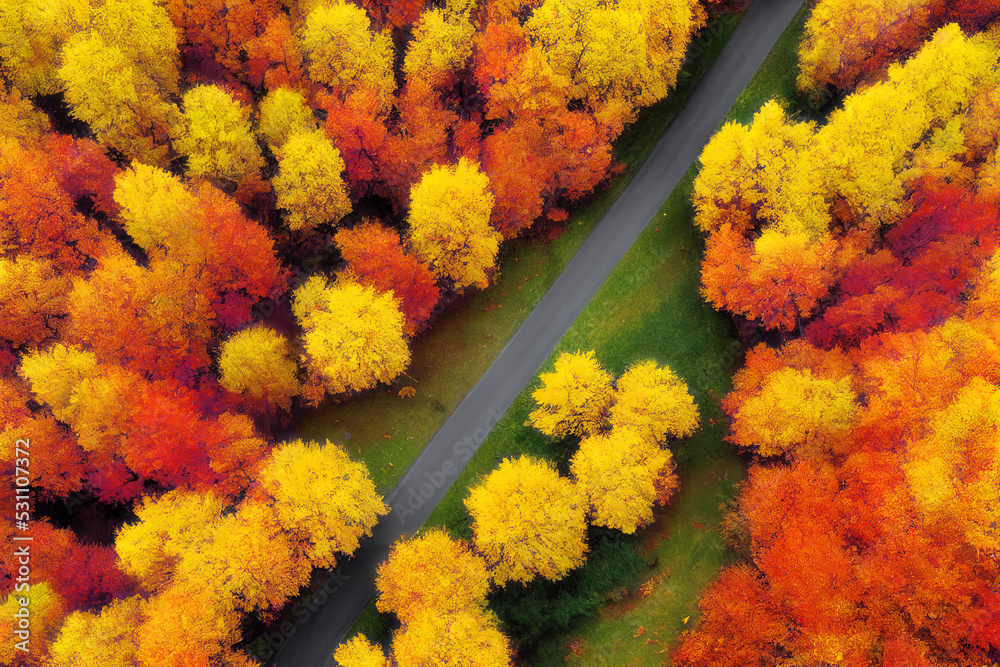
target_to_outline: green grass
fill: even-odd
[[[352,457],[366,463],[381,494],[388,492],[479,378],[568,263],[579,246],[627,184],[676,115],[724,45],[738,21],[723,16],[705,31],[713,37],[686,63],[677,86],[669,98],[644,110],[616,141],[615,154],[627,169],[573,213],[564,231],[550,243],[529,239],[518,239],[506,245],[499,260],[500,280],[485,291],[470,294],[461,304],[435,321],[432,329],[414,341],[412,362],[406,373],[389,387],[366,392],[347,401],[300,412],[291,430],[295,437],[321,441],[328,439],[346,445]],[[415,398],[399,399],[398,391],[406,385],[417,389]]]

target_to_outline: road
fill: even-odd
[[[310,599],[303,602],[295,624],[287,622],[268,638],[270,645],[281,650],[268,664],[274,667],[324,667],[335,664],[331,654],[375,593],[375,570],[398,538],[415,534],[498,419],[527,384],[689,168],[801,5],[803,0],[756,0],[686,105],[628,185],[490,367],[446,421],[385,500],[392,509],[353,556],[326,576],[326,586]]]

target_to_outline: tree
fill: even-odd
[[[699,158],[703,166],[694,183],[694,199],[697,212],[696,223],[702,231],[715,232],[725,223],[744,234],[763,225],[773,228],[807,233],[814,238],[821,236],[828,228],[831,220],[826,200],[822,169],[807,152],[814,140],[814,123],[789,123],[786,113],[774,99],[762,106],[749,127],[736,123],[727,123],[712,137]]]
[[[376,583],[379,592],[378,609],[383,612],[393,612],[405,623],[412,623],[422,616],[431,615],[440,617],[449,616],[465,611],[479,611],[484,608],[490,587],[487,566],[481,557],[471,551],[470,545],[453,540],[442,530],[434,529],[416,538],[398,541],[394,544],[388,558],[379,567]]]
[[[145,75],[161,90],[168,95],[175,95],[178,91],[179,60],[178,53],[178,32],[165,8],[155,0],[107,0],[94,11],[93,27],[107,44],[117,47],[131,64]]]
[[[403,328],[404,322],[397,300],[389,293],[378,293],[373,289],[348,280],[339,279],[331,286],[322,277],[312,277],[295,291],[292,306],[293,314],[304,331],[304,363],[311,373],[312,395],[306,394],[306,398],[318,402],[324,389],[334,394],[373,387],[380,382],[390,382],[408,367],[410,354]]]
[[[532,397],[538,407],[530,414],[526,424],[553,438],[562,438],[572,435],[581,437],[600,433],[608,423],[609,411],[614,400],[613,378],[596,360],[592,350],[588,352],[561,353],[555,363],[554,370],[540,375],[542,385],[532,393]]]
[[[511,664],[511,652],[507,640],[497,627],[497,621],[491,614],[469,611],[463,611],[449,616],[425,615],[406,626],[395,634],[393,641],[393,655],[398,665],[438,665],[447,666],[494,667]]]
[[[714,583],[702,594],[699,604],[701,618],[695,630],[684,632],[677,647],[671,655],[671,660],[680,665],[717,665],[721,667],[768,666],[778,664],[772,647],[786,644],[791,634],[791,630],[771,599],[761,575],[751,565],[741,564],[726,568]]]
[[[84,0],[60,0],[56,2],[43,4],[26,0],[14,0],[0,7],[0,59],[3,63],[1,71],[19,89],[29,96],[54,94],[60,90],[61,84],[56,75],[60,49],[67,38],[88,25],[91,17],[91,5]]]
[[[314,81],[327,85],[343,100],[357,91],[372,91],[381,107],[388,107],[395,85],[392,70],[392,43],[388,34],[373,32],[370,20],[364,10],[354,5],[344,4],[317,4],[308,14],[298,36],[310,78]]]
[[[312,230],[318,225],[337,222],[351,211],[351,204],[341,175],[345,167],[339,151],[321,130],[309,132],[298,132],[291,134],[278,152],[279,172],[272,181],[277,198],[277,207],[287,211],[287,221],[290,228]]]
[[[18,256],[25,255],[40,261],[50,260],[58,274],[80,275],[88,258],[99,255],[102,243],[108,236],[101,233],[94,221],[81,215],[75,210],[73,201],[63,186],[65,180],[59,176],[67,170],[68,163],[54,159],[45,151],[8,140],[0,142],[0,254],[8,259],[15,260]]]
[[[280,149],[293,134],[311,132],[317,128],[316,120],[302,93],[292,88],[281,87],[269,91],[260,104],[259,114],[260,118],[259,132],[273,151]]]
[[[662,449],[652,440],[630,427],[615,427],[608,435],[597,435],[585,438],[571,460],[570,470],[577,483],[587,498],[592,515],[591,520],[593,524],[619,530],[626,534],[633,534],[637,528],[651,522],[654,503],[664,504],[678,485],[670,453]]]
[[[730,440],[740,446],[754,449],[762,456],[789,455],[804,458],[843,453],[847,448],[849,434],[858,411],[857,397],[851,388],[849,378],[832,379],[814,375],[809,369],[799,370],[789,368],[771,373],[760,392],[749,396],[742,396],[742,404],[734,397],[729,398],[729,406],[740,405],[732,415],[734,420]]]
[[[192,175],[215,177],[234,181],[238,184],[252,184],[260,179],[260,170],[263,165],[261,154],[250,128],[249,111],[218,86],[205,85],[194,88],[185,93],[183,100],[184,112],[184,130],[174,143],[179,153],[188,157],[188,170]]]
[[[489,271],[493,268],[501,237],[488,223],[495,198],[490,191],[488,178],[472,163],[462,158],[455,167],[434,167],[424,175],[412,191],[408,218],[410,226],[410,242],[417,256],[428,264],[438,278],[450,280],[459,292],[473,286],[483,289],[489,285]]]
[[[70,281],[67,277],[58,275],[52,262],[47,260],[38,261],[26,255],[13,260],[0,258],[0,338],[10,341],[17,347],[28,346],[37,346],[47,339],[57,337],[67,310],[66,300],[69,290]]]
[[[124,570],[139,581],[145,590],[155,592],[165,590],[172,580],[179,560],[192,549],[210,539],[213,527],[221,518],[225,503],[213,493],[195,492],[175,489],[157,498],[147,497],[137,504],[135,523],[127,524],[118,531],[115,542],[115,549]]]
[[[405,318],[404,331],[412,337],[422,328],[438,301],[439,293],[432,274],[426,265],[403,249],[398,233],[373,221],[366,221],[351,228],[338,231],[334,239],[347,265],[348,277],[383,293],[391,291],[399,301]]]
[[[243,396],[252,404],[265,409],[276,404],[286,411],[290,409],[291,399],[300,392],[300,385],[296,377],[297,365],[290,356],[291,348],[287,338],[270,329],[260,325],[254,325],[235,334],[224,342],[219,358],[220,384],[229,391]]]
[[[553,580],[560,579],[584,562],[586,550],[586,501],[582,493],[570,480],[560,477],[552,464],[523,456],[515,460],[506,459],[479,484],[471,489],[465,505],[473,519],[474,543],[491,566],[491,577],[500,586],[509,581],[528,582],[538,576]]]
[[[163,318],[170,323],[173,312],[188,312],[187,325],[198,323],[199,328],[186,335],[208,336],[214,327],[236,328],[250,320],[251,307],[257,300],[267,297],[275,298],[284,290],[285,282],[272,239],[260,225],[247,219],[238,204],[218,190],[206,184],[191,186],[165,171],[143,165],[135,165],[116,179],[115,201],[121,206],[126,230],[146,252],[150,259],[149,280],[159,285],[161,303],[175,302]]]
[[[208,527],[208,540],[189,543],[177,564],[172,585],[161,597],[189,588],[198,597],[208,596],[207,603],[216,602],[211,607],[230,606],[240,612],[277,610],[308,581],[312,563],[303,556],[269,507],[261,503],[243,501],[234,514],[222,517]],[[220,617],[226,617],[210,607],[207,611],[206,625]]]
[[[685,382],[667,366],[658,367],[653,360],[632,365],[616,382],[615,402],[610,409],[609,422],[614,429],[629,427],[643,438],[651,442],[664,444],[668,438],[690,437],[698,427],[699,419],[698,410]]]
[[[133,667],[138,661],[137,651],[140,625],[137,621],[141,619],[144,602],[140,596],[134,596],[126,599],[114,601],[99,612],[87,612],[75,611],[68,616],[63,624],[58,636],[50,648],[50,653],[54,667],[81,667],[85,665],[101,664],[110,667]]]
[[[334,657],[337,663],[345,667],[389,667],[389,664],[381,648],[373,643],[363,634],[358,634],[349,640],[340,644],[336,650]]]
[[[165,165],[171,158],[169,140],[178,134],[183,118],[165,90],[129,58],[118,46],[110,44],[97,31],[78,33],[69,39],[62,51],[62,64],[58,72],[73,116],[87,123],[101,142],[130,157],[155,165]]]
[[[533,42],[539,45],[553,71],[569,80],[569,97],[586,99],[593,108],[598,108],[617,98],[634,107],[648,105],[664,97],[675,81],[692,35],[705,21],[700,4],[683,0],[666,0],[602,5],[591,0],[545,0],[524,26]]]
[[[864,76],[877,75],[902,52],[915,50],[940,18],[944,3],[933,0],[927,0],[905,5],[883,0],[820,0],[813,9],[805,26],[806,34],[799,48],[800,75],[797,82],[800,89],[817,92],[828,86],[841,90],[851,88]]]
[[[328,442],[323,446],[296,440],[275,448],[259,473],[260,493],[273,509],[280,528],[313,567],[333,567],[336,562],[335,553],[352,554],[357,548],[362,537],[370,534],[379,517],[387,511],[364,464],[352,461],[343,448]]]
[[[463,69],[472,51],[472,39],[475,29],[468,17],[468,13],[461,14],[439,9],[428,9],[421,14],[420,19],[415,27],[413,40],[408,45],[403,67],[408,82],[420,77],[432,84],[443,84],[451,74]]]

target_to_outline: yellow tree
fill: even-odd
[[[358,634],[349,640],[340,644],[336,650],[334,657],[337,663],[342,667],[390,667],[389,663],[380,647],[374,644],[363,634]]]
[[[274,152],[282,146],[292,134],[300,132],[310,132],[317,129],[317,123],[312,111],[301,92],[286,87],[282,87],[269,91],[260,104],[259,113],[259,132]]]
[[[147,591],[155,592],[164,590],[172,580],[177,564],[181,558],[193,548],[211,538],[213,528],[220,519],[226,504],[213,494],[197,493],[175,489],[156,499],[146,497],[136,509],[137,522],[123,526],[116,535],[115,548],[123,570],[137,579]]]
[[[911,492],[926,519],[960,526],[970,544],[978,550],[992,552],[1000,548],[1000,449],[997,444],[1000,439],[1000,391],[981,377],[972,377],[952,403],[933,413],[930,420],[930,431],[927,436],[908,443],[905,470]]]
[[[303,343],[305,350],[303,361],[311,373],[310,386],[306,386],[305,396],[313,402],[321,400],[324,389],[334,394],[373,387],[380,382],[389,382],[405,370],[410,360],[410,352],[404,330],[404,319],[398,303],[391,293],[380,293],[351,281],[339,279],[332,286],[322,277],[312,277],[295,291],[292,306],[293,314],[304,331]]]
[[[342,174],[345,168],[340,152],[321,129],[308,132],[296,132],[290,135],[278,152],[279,171],[272,182],[277,198],[276,206],[287,211],[287,221],[290,228],[310,230],[319,224],[339,222],[352,208]]]
[[[821,164],[814,161],[807,150],[814,140],[814,123],[789,123],[785,112],[778,102],[772,100],[760,108],[749,127],[736,123],[726,124],[712,137],[699,158],[703,166],[694,183],[694,201],[697,212],[696,223],[702,231],[715,231],[727,223],[743,233],[763,223],[789,231],[805,231],[815,238],[827,230],[831,219],[825,193]]]
[[[443,530],[434,529],[417,538],[399,541],[394,544],[387,560],[379,566],[376,584],[380,594],[377,606],[381,612],[393,612],[405,623],[410,623],[422,615],[448,616],[464,610],[482,610],[490,588],[488,572],[485,561],[471,550],[468,544],[452,540]]]
[[[919,0],[908,2],[893,0],[819,0],[813,8],[805,27],[805,35],[799,47],[799,68],[798,87],[817,94],[827,85],[842,90],[853,86],[864,74],[879,71],[902,50],[906,51],[911,44],[917,43],[940,16],[941,3],[936,0]]]
[[[230,392],[244,396],[254,406],[265,409],[272,405],[276,405],[287,411],[291,404],[291,398],[299,393],[301,387],[296,377],[298,366],[291,357],[290,343],[286,337],[263,325],[254,325],[233,335],[223,343],[218,362],[221,385]]]
[[[364,464],[351,460],[343,448],[327,441],[325,447],[297,440],[275,447],[259,474],[260,492],[270,505],[280,527],[314,567],[333,567],[336,562],[335,553],[352,554],[357,548],[362,537],[370,534],[379,517],[388,512]]]
[[[43,351],[35,351],[22,356],[20,374],[30,383],[32,391],[38,399],[51,407],[54,416],[64,422],[72,423],[72,416],[77,411],[70,401],[83,379],[90,377],[97,365],[96,355],[81,349],[58,343]]]
[[[560,579],[584,562],[586,550],[586,499],[573,482],[560,476],[551,463],[523,456],[515,460],[506,459],[478,485],[471,489],[465,504],[474,521],[473,528],[475,545],[491,566],[491,578],[501,586],[509,581],[528,582],[538,576],[553,580]]]
[[[615,398],[612,376],[598,363],[592,350],[588,352],[561,353],[555,363],[554,371],[539,375],[542,385],[532,393],[532,397],[538,407],[530,414],[526,424],[553,438],[562,438],[570,435],[583,436],[599,433],[608,425],[609,410]]]
[[[393,636],[393,654],[397,665],[431,665],[447,667],[497,667],[510,664],[511,654],[509,643],[497,627],[497,620],[492,614],[467,610],[448,615],[427,614],[406,625]]]
[[[432,84],[438,83],[450,73],[461,70],[471,55],[475,29],[467,15],[461,14],[456,16],[439,9],[428,9],[422,14],[419,22],[414,29],[413,41],[408,44],[403,68],[408,80],[423,79]]]
[[[684,381],[667,366],[660,367],[652,360],[633,365],[616,381],[615,404],[611,408],[609,421],[614,429],[629,427],[648,441],[663,444],[670,438],[689,437],[698,428],[699,420],[698,410]]]
[[[12,0],[0,4],[0,71],[22,92],[28,95],[45,95],[57,93],[63,85],[55,74],[59,64],[59,52],[67,38],[86,27],[90,23],[91,5],[87,0],[57,0],[42,3],[35,0]]]
[[[88,612],[76,611],[68,616],[50,650],[52,667],[83,667],[87,665],[101,665],[109,667],[134,667],[139,662],[137,653],[144,602],[140,595],[113,601],[98,612]]]
[[[688,0],[630,0],[608,3],[593,0],[545,0],[524,26],[534,45],[538,45],[553,72],[569,80],[569,97],[588,100],[595,108],[616,99],[633,108],[647,105],[663,98],[675,82],[692,34],[704,23],[704,13],[699,3]]]
[[[94,12],[94,28],[107,43],[120,49],[129,62],[151,80],[165,95],[177,94],[180,61],[178,48],[179,32],[163,5],[155,0],[105,0]]]
[[[260,170],[264,163],[250,126],[249,110],[218,87],[204,84],[186,92],[183,99],[184,113],[184,130],[176,140],[175,145],[179,153],[188,157],[188,170],[192,175],[214,177],[231,180],[239,184],[250,184],[260,179]]]
[[[778,456],[790,454],[799,458],[811,458],[845,451],[846,441],[859,409],[857,397],[851,388],[849,378],[833,379],[815,375],[808,369],[785,368],[771,373],[758,392],[744,397],[741,403],[733,402],[734,418],[730,440],[741,447],[753,448],[762,456]]]
[[[189,585],[193,590],[204,591],[242,612],[260,610],[266,612],[279,608],[307,582],[313,565],[300,551],[300,546],[275,516],[275,509],[261,502],[243,501],[235,513],[222,517],[208,527],[208,540],[188,543],[177,563],[172,586]],[[314,506],[318,500],[313,497],[305,501]],[[313,538],[317,540],[329,539],[321,533]],[[302,461],[304,467],[311,461]]]
[[[632,534],[636,529],[652,521],[654,504],[667,502],[678,485],[670,453],[634,429],[625,426],[615,428],[608,434],[585,438],[571,460],[571,473],[587,498],[592,512],[592,523]]]
[[[343,100],[356,91],[371,91],[375,93],[382,108],[389,105],[395,86],[392,68],[393,58],[392,42],[388,33],[373,32],[371,22],[365,10],[351,3],[318,3],[307,15],[298,36],[310,78],[332,88]]]
[[[100,142],[129,156],[150,164],[165,165],[171,157],[169,139],[176,135],[184,120],[176,106],[167,97],[168,93],[128,58],[121,48],[108,42],[96,31],[78,33],[68,41],[62,51],[62,64],[57,73],[65,88],[65,95],[73,116],[87,123]]]
[[[484,290],[489,285],[489,273],[493,268],[502,236],[489,223],[494,197],[489,188],[489,180],[476,165],[462,158],[455,167],[434,167],[422,176],[420,182],[412,188],[409,214],[410,242],[416,255],[431,267],[437,278],[450,280],[459,291],[474,286]]]

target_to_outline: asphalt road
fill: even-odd
[[[324,667],[335,664],[331,654],[375,593],[375,571],[397,539],[416,533],[492,427],[526,385],[690,167],[801,5],[803,0],[756,0],[686,105],[634,177],[576,253],[568,265],[500,353],[495,361],[447,420],[385,500],[392,509],[352,557],[324,576],[325,587],[294,609],[297,622],[286,622],[266,639],[269,645],[280,652],[268,664],[277,667]]]

